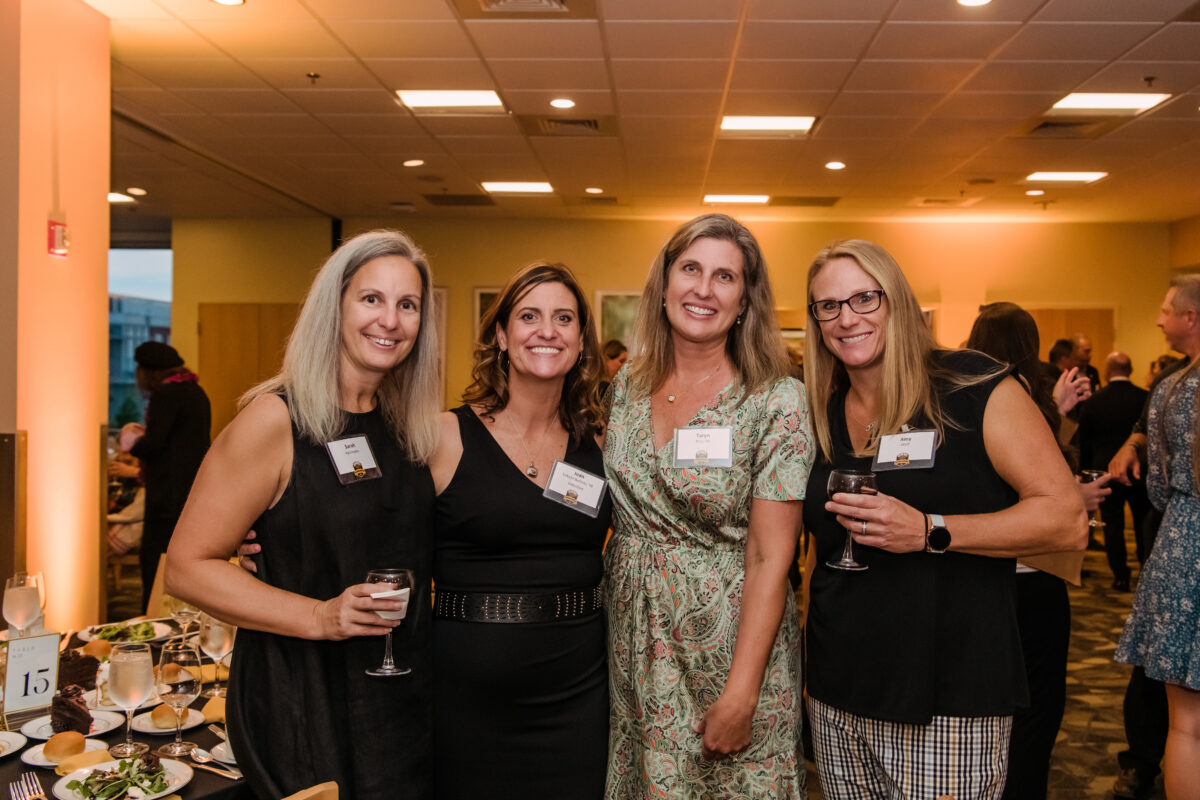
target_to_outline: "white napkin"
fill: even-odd
[[[401,620],[405,618],[407,611],[410,592],[409,587],[395,590],[371,593],[371,597],[381,599],[395,598],[403,601],[403,605],[399,611],[381,611],[377,610],[374,612],[384,619],[393,620]]]

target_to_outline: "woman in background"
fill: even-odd
[[[607,394],[609,387],[614,379],[616,374],[628,359],[628,352],[624,343],[618,339],[610,339],[603,344],[602,351],[604,362],[604,376],[599,388],[603,399]]]
[[[607,792],[608,799],[740,797],[791,800],[805,796],[805,765],[800,749],[799,637],[793,595],[787,581],[812,450],[802,387],[793,378],[781,338],[765,261],[753,234],[733,218],[713,213],[682,225],[663,247],[650,269],[637,319],[634,357],[613,382],[604,460],[614,503],[614,534],[605,554],[612,705]]]

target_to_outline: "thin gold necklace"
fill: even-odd
[[[530,460],[529,466],[525,469],[525,474],[531,478],[536,478],[539,473],[536,464],[536,460],[529,450],[522,435],[518,431],[514,423],[507,412],[502,415],[508,422],[510,427],[524,450],[526,455]],[[536,452],[539,456],[549,432],[549,425],[544,430]]]
[[[668,403],[674,403],[678,397],[681,397],[689,392],[691,388],[697,387],[704,383],[714,375],[722,368],[719,365],[717,368],[688,388],[682,391],[678,394],[668,393],[667,398],[666,397]]]
[[[847,401],[845,408],[848,415],[855,423],[863,427],[864,430],[868,435],[871,434],[878,424],[878,418],[874,419],[864,425],[859,417],[850,411],[849,403]]]

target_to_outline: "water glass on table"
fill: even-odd
[[[1093,482],[1102,478],[1107,474],[1105,470],[1082,470],[1081,475],[1080,482],[1085,484]],[[1089,528],[1101,528],[1103,524],[1099,507],[1090,513],[1088,522]]]
[[[201,650],[214,662],[214,684],[202,694],[206,697],[223,697],[227,694],[225,688],[221,686],[219,675],[222,660],[233,650],[237,627],[206,614],[203,614],[200,619],[199,641]]]
[[[184,637],[169,640],[163,647],[160,657],[156,685],[159,696],[176,714],[176,735],[174,741],[159,748],[157,752],[161,756],[178,757],[187,755],[197,747],[195,743],[182,741],[181,732],[183,717],[189,706],[199,695],[201,684],[200,658],[198,650],[187,642]]]
[[[182,636],[186,639],[191,624],[195,623],[199,618],[202,612],[196,607],[181,599],[168,595],[164,595],[163,600],[164,606],[171,617],[181,628]]]
[[[151,698],[155,691],[154,669],[150,646],[144,643],[121,643],[113,646],[109,656],[108,694],[113,703],[126,712],[126,730],[125,741],[109,748],[109,754],[115,758],[123,759],[146,752],[149,748],[147,744],[132,741],[131,728],[134,710]]]
[[[27,629],[41,616],[45,601],[44,582],[41,573],[16,572],[13,576],[7,579],[3,599],[3,616],[13,630],[13,638],[20,638],[26,635]]]
[[[827,484],[827,495],[830,499],[836,493],[867,494],[876,494],[877,492],[874,473],[864,471],[835,469],[830,474]],[[843,551],[839,559],[827,561],[825,566],[842,571],[866,571],[868,566],[856,561],[853,555],[853,540],[850,530],[847,529]]]
[[[406,594],[398,595],[406,600],[405,610],[397,611],[375,611],[382,618],[391,620],[403,619],[407,606],[407,600],[414,586],[414,579],[412,571],[408,569],[389,568],[372,570],[368,572],[365,583],[374,583],[391,584],[393,592],[397,593],[407,590]],[[394,663],[392,651],[392,633],[390,629],[385,635],[385,653],[382,665],[376,668],[366,670],[366,674],[379,677],[388,677],[409,674],[412,668]]]

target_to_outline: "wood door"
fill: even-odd
[[[1078,332],[1088,337],[1092,344],[1091,364],[1103,375],[1104,363],[1107,356],[1112,351],[1114,338],[1114,313],[1112,308],[1027,308],[1025,308],[1032,315],[1038,326],[1040,342],[1040,356],[1044,361],[1055,340],[1061,338],[1071,338]]]
[[[285,346],[299,311],[299,303],[200,303],[199,308],[198,350],[199,354],[198,373],[212,405],[212,432],[214,437],[235,417],[238,399],[245,391],[279,371]]]

